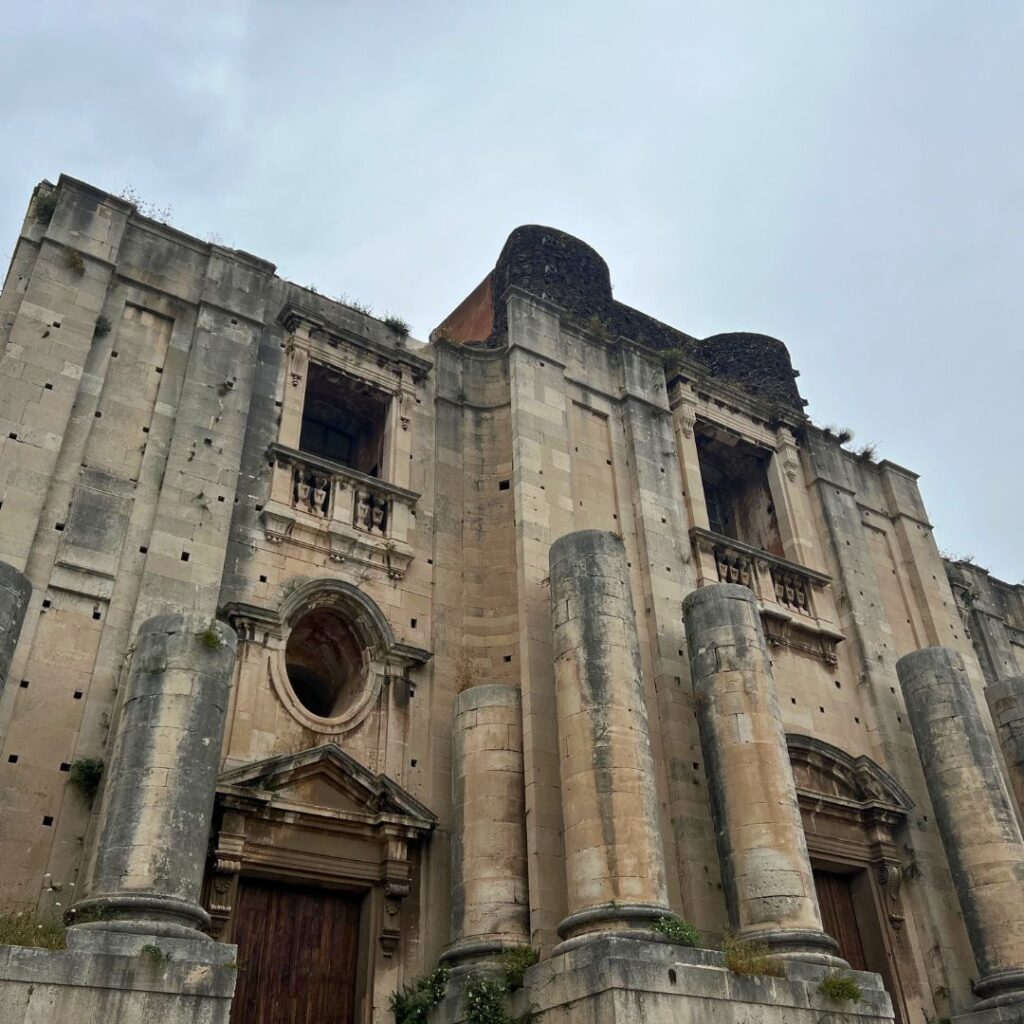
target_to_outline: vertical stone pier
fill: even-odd
[[[13,658],[33,588],[23,573],[4,561],[0,561],[0,695],[4,691],[11,662]]]
[[[683,603],[686,631],[701,743],[731,928],[741,939],[762,942],[783,959],[839,965],[836,942],[824,933],[768,653],[755,596],[744,586],[718,583],[690,593]]]
[[[156,616],[144,622],[136,638],[120,723],[108,768],[94,856],[87,895],[73,907],[73,934],[94,930],[195,939],[205,938],[198,930],[210,922],[199,901],[214,802],[222,738],[237,639],[229,626],[196,617],[173,614]]]
[[[455,700],[453,736],[452,943],[443,959],[457,964],[483,960],[507,947],[527,945],[530,941],[521,696],[516,686],[492,684],[475,686],[460,693]]]
[[[562,536],[551,547],[549,557],[566,872],[568,915],[558,928],[564,940],[592,932],[613,930],[642,936],[653,920],[668,914],[664,861],[640,655],[624,546],[620,537],[604,531],[579,531]]]
[[[1016,799],[1019,810],[1024,816],[1024,676],[1017,675],[1000,680],[987,686],[985,692],[987,701],[995,727],[997,736],[1010,777],[1012,792]]]
[[[1024,1009],[1024,844],[993,745],[982,719],[960,653],[945,647],[931,647],[903,656],[896,666],[929,792],[981,978],[975,985],[975,994],[983,1001],[975,1010],[1020,1003]]]

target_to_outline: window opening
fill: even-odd
[[[295,696],[308,712],[322,718],[334,718],[341,714],[361,690],[366,668],[366,661],[363,646],[342,616],[333,609],[320,608],[306,613],[298,619],[291,631],[286,646],[285,656],[287,675]]]
[[[347,376],[324,365],[310,362],[308,371],[299,446],[302,451],[328,458],[369,476],[378,477],[383,463],[383,445],[388,403],[387,395],[371,385]]]
[[[767,471],[771,453],[725,432],[710,427],[697,431],[697,449],[710,531],[784,558],[784,553],[775,508],[768,482]]]

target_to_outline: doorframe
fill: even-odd
[[[881,936],[888,968],[886,981],[899,1021],[911,1022],[907,991],[928,991],[920,976],[908,932],[906,906],[903,899],[905,830],[913,801],[895,779],[870,758],[862,755],[856,757],[819,739],[801,734],[786,734],[807,847],[813,867],[842,874],[865,873],[873,910]]]
[[[219,780],[203,902],[211,917],[213,937],[230,943],[231,923],[240,877],[253,877],[290,885],[363,893],[359,940],[356,1019],[364,1024],[371,1022],[375,1003],[382,1005],[401,982],[401,957],[394,956],[403,936],[403,904],[416,884],[420,847],[436,826],[436,816],[388,777],[371,773],[333,742],[295,754],[282,755],[226,772]],[[302,798],[309,782],[324,781],[339,795],[335,806],[322,806]]]

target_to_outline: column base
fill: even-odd
[[[518,940],[507,937],[485,937],[469,937],[453,942],[440,958],[440,963],[447,965],[454,971],[463,967],[481,965],[493,961],[507,950],[529,946],[529,940],[526,936]]]
[[[1010,970],[987,976],[974,986],[974,992],[980,1001],[972,1010],[972,1012],[982,1011],[1015,1004],[1021,1004],[1021,1010],[1024,1011],[1024,970]]]
[[[156,894],[111,894],[89,896],[75,904],[67,916],[67,923],[72,930],[98,930],[145,935],[154,935],[194,940],[212,941],[204,932],[212,923],[206,911],[196,903]]]
[[[790,964],[785,978],[740,976],[726,970],[721,952],[679,946],[662,940],[656,943],[638,942],[628,931],[605,936],[591,935],[566,954],[556,954],[526,972],[524,988],[513,995],[509,1009],[512,1018],[527,1013],[536,1024],[636,1024],[677,1024],[681,1021],[712,1021],[718,1024],[815,1024],[892,1024],[893,1010],[878,974],[849,972],[863,992],[858,1003],[838,1004],[821,995],[818,987],[828,968],[811,964]],[[454,995],[437,1009],[436,1021],[448,1024],[466,1021],[466,1014]]]
[[[843,970],[848,969],[850,965],[838,955],[838,943],[826,933],[814,930],[796,930],[780,929],[771,931],[755,931],[741,932],[738,937],[744,941],[763,943],[767,947],[772,958],[792,963],[806,963],[835,968]]]
[[[654,923],[661,918],[670,918],[675,916],[669,907],[655,904],[627,904],[610,902],[589,907],[570,915],[559,924],[557,931],[560,938],[564,940],[553,950],[553,955],[564,953],[576,947],[583,941],[588,941],[597,935],[660,941],[661,937],[653,928]]]

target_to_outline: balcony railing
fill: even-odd
[[[783,643],[822,656],[830,665],[835,663],[835,646],[843,637],[825,616],[828,601],[822,601],[820,594],[832,583],[829,576],[738,541],[700,528],[692,528],[690,534],[701,585],[713,582],[725,582],[747,586],[758,598],[768,643]]]
[[[335,461],[275,443],[269,446],[268,453],[273,469],[271,501],[264,511],[267,537],[276,542],[286,537],[296,540],[302,535],[323,530],[329,534],[332,560],[343,561],[349,558],[375,565],[380,562],[392,578],[400,578],[412,557],[406,541],[412,512],[419,497],[417,493],[367,475]]]

